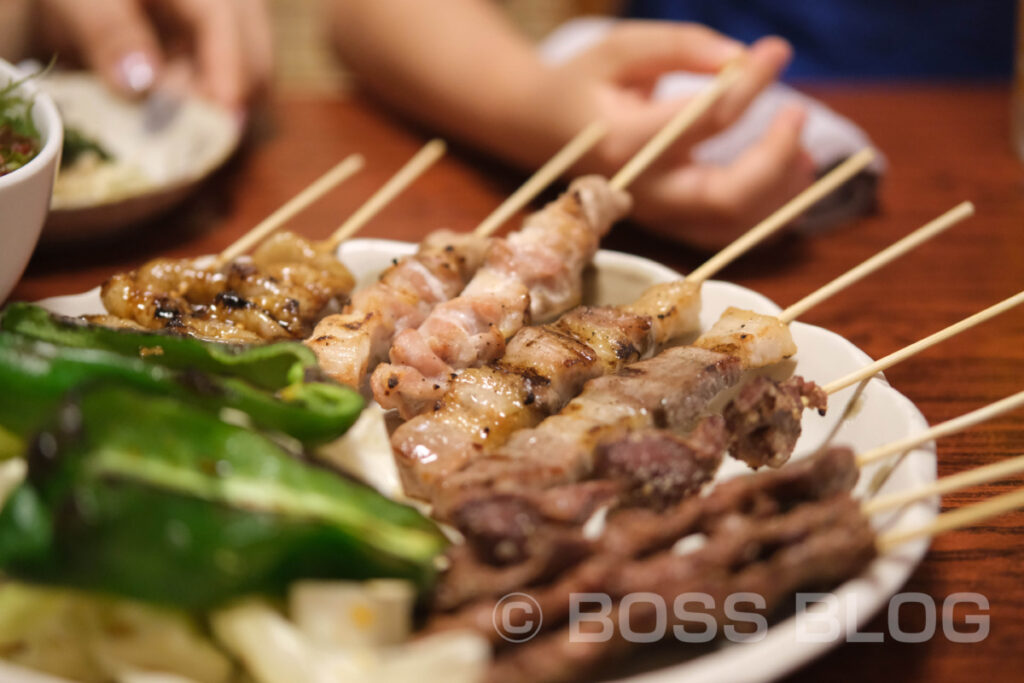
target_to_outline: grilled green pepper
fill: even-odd
[[[57,346],[6,332],[0,332],[0,383],[5,389],[0,395],[0,426],[22,435],[30,434],[43,426],[66,393],[73,388],[101,380],[114,381],[150,392],[180,397],[215,412],[227,407],[245,412],[257,428],[285,433],[308,445],[325,443],[342,435],[357,418],[364,404],[360,395],[348,388],[334,383],[304,382],[288,386],[275,394],[255,387],[238,378],[213,376],[193,370],[174,370],[138,359],[100,350]]]
[[[61,408],[54,424],[36,438],[27,453],[28,475],[0,512],[0,570],[24,580],[76,587],[194,609],[206,609],[247,593],[281,594],[290,583],[301,578],[338,578],[399,577],[425,588],[434,578],[434,562],[447,544],[436,526],[411,508],[402,506],[355,482],[292,457],[261,435],[223,422],[173,397],[155,397],[121,387],[94,387]]]
[[[235,376],[263,389],[277,390],[309,378],[320,378],[316,356],[310,349],[297,342],[283,342],[261,345],[242,345],[203,341],[195,338],[164,333],[115,329],[89,324],[76,319],[56,316],[35,305],[23,303],[12,303],[6,307],[0,320],[1,329],[62,346],[99,349],[136,357],[174,369],[193,369],[215,374]]]

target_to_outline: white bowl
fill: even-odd
[[[40,92],[30,80],[17,90],[23,96],[34,99],[32,118],[41,135],[41,148],[37,156],[21,168],[0,177],[0,303],[6,298],[23,272],[34,249],[47,216],[63,143],[63,128],[57,108],[49,96]],[[21,78],[25,75],[8,63],[0,60],[0,87]]]

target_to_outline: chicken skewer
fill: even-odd
[[[574,309],[552,324],[521,328],[507,343],[503,357],[479,368],[470,368],[458,374],[427,378],[419,370],[385,365],[375,374],[372,386],[375,398],[386,408],[397,408],[405,420],[430,411],[432,416],[421,421],[446,421],[450,415],[464,413],[467,405],[490,407],[487,411],[477,410],[476,414],[487,423],[473,425],[477,434],[485,434],[488,447],[500,445],[503,435],[537,423],[543,416],[557,412],[592,377],[613,372],[631,362],[647,357],[670,341],[697,330],[699,323],[701,285],[719,270],[775,232],[865,167],[875,155],[867,148],[839,166],[717,254],[683,280],[655,285],[631,305],[598,308],[588,307]]]
[[[270,339],[302,337],[323,312],[350,293],[355,280],[333,254],[333,250],[443,155],[445,146],[439,139],[429,142],[358,211],[329,238],[318,245],[289,232],[272,234],[329,188],[361,166],[363,157],[351,156],[219,255],[212,265],[188,259],[156,259],[133,271],[113,276],[101,289],[101,297],[109,313],[150,329],[172,329],[215,339],[253,342]],[[248,259],[240,254],[261,240],[265,240]]]
[[[467,488],[486,490],[496,479],[510,481],[524,478],[558,484],[580,477],[587,469],[599,440],[660,421],[672,421],[678,428],[687,425],[719,391],[738,382],[741,369],[760,368],[793,355],[796,351],[786,320],[731,308],[691,346],[671,348],[652,358],[627,366],[621,373],[591,379],[578,396],[559,413],[545,418],[534,427],[513,432],[503,448],[486,451],[483,446],[489,434],[476,432],[473,412],[445,415],[443,420],[425,414],[398,427],[392,436],[392,445],[407,495],[434,500],[444,511],[451,506],[440,501]],[[889,262],[969,215],[972,207],[963,204],[902,239],[821,289],[837,294],[836,282],[852,283],[851,272],[859,278]],[[558,463],[547,460],[537,452],[557,454]],[[816,291],[803,300],[823,301]],[[670,405],[667,396],[678,396],[679,405]],[[678,392],[681,382],[686,382],[688,394]]]
[[[396,336],[388,356],[391,361],[376,368],[371,383],[375,397],[384,408],[399,408],[406,396],[420,407],[431,404],[429,393],[440,397],[452,372],[498,359],[505,353],[506,341],[531,321],[545,321],[577,305],[582,297],[582,275],[584,267],[591,261],[604,234],[630,210],[631,200],[625,189],[692,124],[698,119],[737,77],[739,67],[730,64],[708,90],[692,100],[609,181],[596,175],[577,179],[561,197],[525,223],[523,229],[506,240],[492,242],[484,264],[460,296],[436,307],[416,329],[409,329]],[[406,415],[417,411],[405,408]]]
[[[435,307],[459,294],[481,266],[493,232],[510,216],[520,210],[551,182],[579,160],[605,133],[604,126],[593,124],[583,130],[506,200],[470,234],[460,234],[444,230],[432,233],[421,242],[415,254],[398,260],[380,276],[377,282],[355,293],[351,301],[341,313],[326,317],[319,323],[306,343],[316,352],[322,368],[338,381],[358,388],[362,387],[370,371],[385,358],[395,336],[405,330],[419,326]]]

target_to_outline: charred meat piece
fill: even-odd
[[[789,459],[801,432],[801,422],[804,409],[808,408],[824,411],[827,406],[827,396],[820,387],[797,376],[780,383],[759,375],[743,386],[738,395],[725,408],[723,412],[731,438],[729,449],[731,455],[754,468],[763,466],[780,467]]]

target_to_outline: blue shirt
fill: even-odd
[[[695,21],[748,43],[766,35],[777,34],[794,43],[795,58],[786,76],[798,78],[923,78],[928,79],[1003,78],[1012,72],[1016,21],[1013,0],[631,0],[628,12],[635,17]]]

